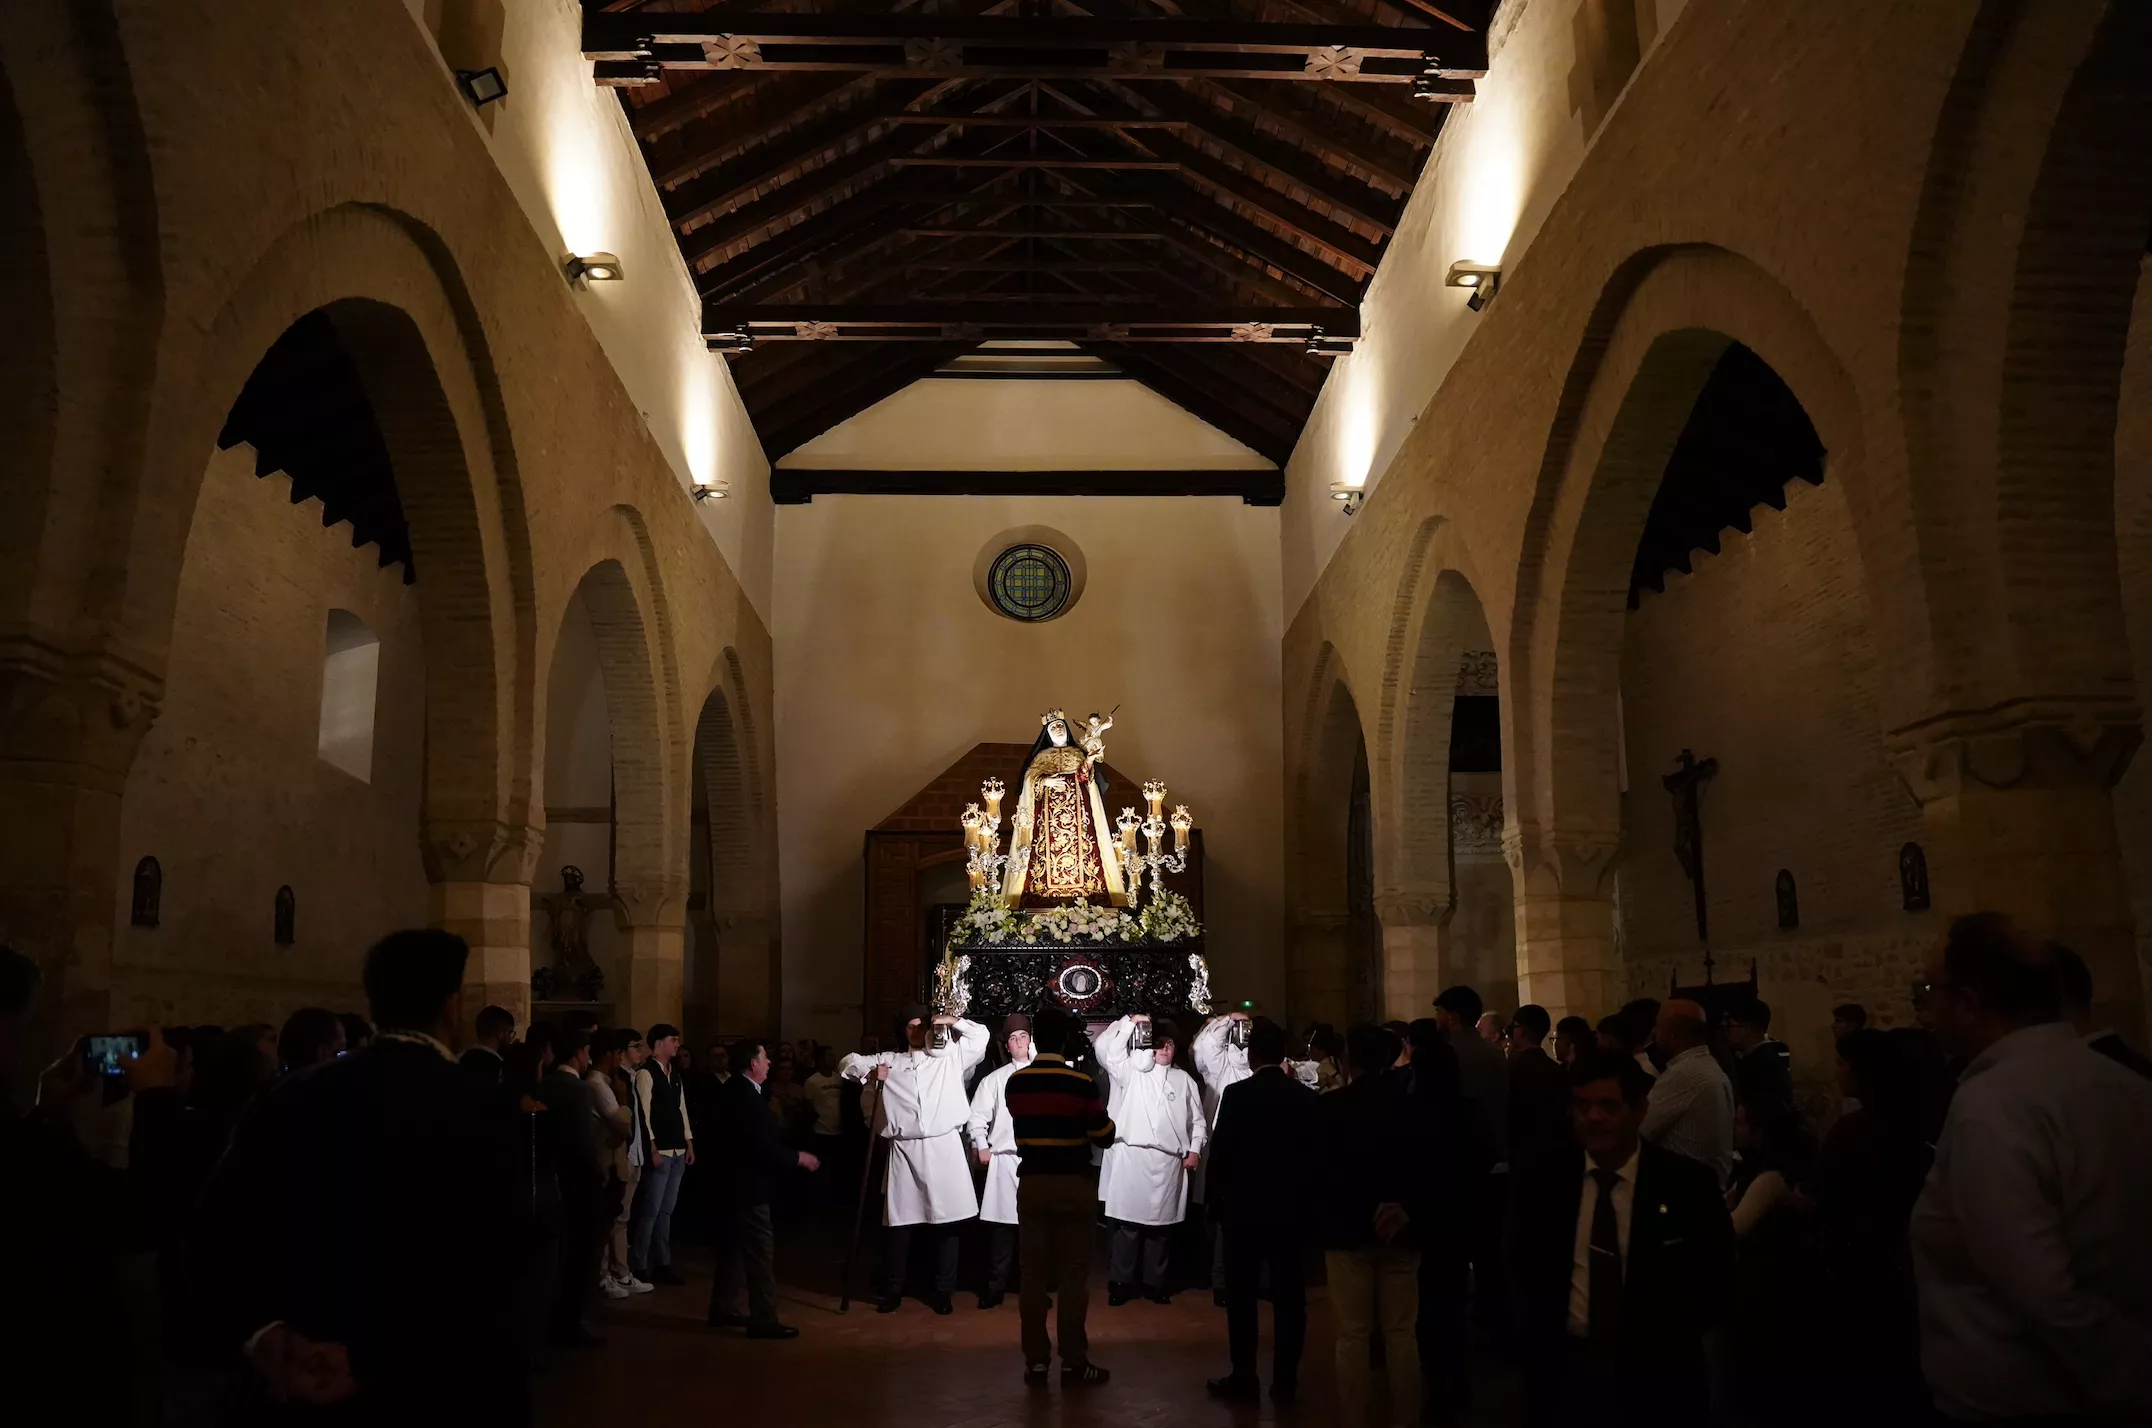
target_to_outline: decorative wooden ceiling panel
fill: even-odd
[[[1077,343],[1283,466],[1333,358],[1359,336],[1359,304],[1451,104],[1469,101],[1485,68],[1487,0],[751,0],[586,3],[583,42],[600,84],[618,88],[703,300],[706,340],[731,356],[737,385],[771,460],[987,340],[1056,338]]]

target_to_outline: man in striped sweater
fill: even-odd
[[[1064,1387],[1106,1382],[1109,1372],[1089,1361],[1086,1328],[1092,1230],[1097,1194],[1091,1151],[1111,1144],[1114,1129],[1094,1080],[1067,1062],[1066,1051],[1081,1033],[1070,1015],[1049,1004],[1033,1018],[1034,1061],[1009,1077],[1005,1097],[1022,1166],[1018,1186],[1019,1253],[1023,1271],[1020,1299],[1026,1383],[1045,1385],[1054,1352],[1046,1322],[1049,1287],[1059,1287],[1057,1323]]]

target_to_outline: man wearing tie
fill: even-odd
[[[1513,1205],[1511,1253],[1523,1302],[1529,1423],[1635,1425],[1707,1421],[1709,1400],[1703,1338],[1724,1312],[1731,1286],[1735,1244],[1731,1222],[1712,1169],[1639,1138],[1652,1082],[1631,1059],[1594,1050],[1580,1055],[1567,1074],[1579,1148],[1565,1148],[1519,1170]]]

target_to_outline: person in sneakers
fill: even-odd
[[[1020,1162],[1011,1119],[1004,1098],[1009,1078],[1032,1060],[1031,1019],[1021,1014],[1011,1014],[1004,1020],[1004,1043],[1010,1061],[981,1078],[972,1096],[968,1137],[978,1162],[988,1169],[979,1218],[992,1227],[987,1282],[978,1302],[980,1309],[993,1309],[1002,1302],[1015,1260],[1018,1223],[1018,1171]]]
[[[684,1095],[684,1079],[672,1065],[682,1043],[678,1027],[662,1023],[652,1026],[646,1038],[649,1059],[635,1074],[635,1086],[650,1146],[631,1219],[630,1256],[632,1277],[656,1284],[678,1285],[686,1282],[671,1269],[673,1211],[686,1168],[695,1162],[693,1132]]]
[[[590,1091],[607,1170],[603,1232],[597,1283],[600,1293],[611,1299],[626,1298],[631,1292],[627,1264],[627,1211],[638,1163],[630,1165],[626,1156],[637,1147],[641,1127],[629,1107],[621,1102],[622,1069],[630,1033],[616,1029],[600,1030],[592,1040],[593,1062],[584,1079]]]

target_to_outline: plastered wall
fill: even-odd
[[[345,1010],[360,1007],[359,970],[365,947],[386,931],[425,922],[427,890],[418,845],[424,672],[417,600],[398,568],[378,569],[376,548],[351,549],[349,525],[323,529],[318,500],[293,507],[286,477],[255,477],[250,447],[212,456],[182,565],[165,704],[128,776],[123,802],[113,978],[116,1022],[277,1020],[307,1001]],[[333,607],[358,614],[381,642],[370,783],[361,781],[317,757],[326,618]],[[157,857],[165,873],[160,923],[155,929],[129,925],[134,865],[145,855]],[[294,945],[274,943],[273,899],[280,884],[293,887],[297,910]]]
[[[1163,778],[1172,802],[1188,802],[1204,831],[1213,983],[1223,993],[1275,996],[1280,970],[1280,849],[1282,808],[1276,512],[1227,499],[1026,499],[841,496],[779,510],[776,630],[786,1035],[856,1036],[862,949],[862,835],[979,742],[1033,739],[1041,710],[1057,704],[1079,714],[1120,706],[1107,758],[1132,779]],[[1027,627],[990,612],[974,589],[974,560],[999,532],[1033,523],[1055,528],[1080,546],[1088,580],[1078,604],[1063,618]]]

